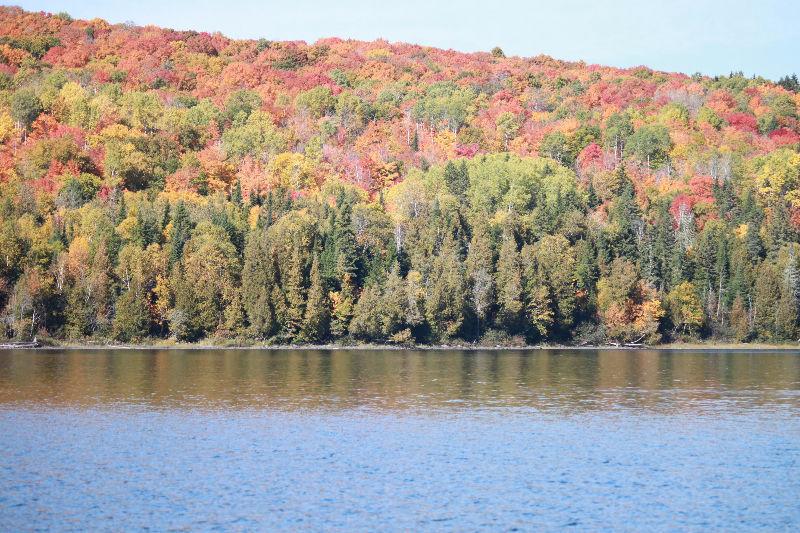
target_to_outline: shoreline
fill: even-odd
[[[732,343],[672,343],[642,346],[590,345],[545,344],[516,346],[510,345],[442,344],[434,345],[359,344],[291,344],[283,345],[253,344],[176,343],[107,343],[65,342],[48,339],[38,347],[17,346],[0,347],[0,351],[11,350],[137,350],[173,350],[177,351],[234,350],[284,351],[290,350],[351,351],[442,351],[544,351],[549,350],[610,351],[719,351],[800,351],[800,344]]]

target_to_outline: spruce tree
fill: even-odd
[[[511,230],[507,229],[504,233],[503,240],[498,259],[496,279],[497,287],[497,302],[498,308],[496,320],[498,325],[510,332],[515,333],[519,330],[523,316],[524,305],[522,269],[521,258],[517,246],[516,240]]]
[[[183,201],[179,201],[174,210],[172,220],[172,235],[169,262],[170,266],[180,261],[182,257],[184,247],[191,235],[192,225],[189,217],[189,213]]]
[[[370,282],[362,291],[357,303],[354,307],[353,316],[349,326],[351,334],[355,337],[364,340],[372,340],[379,341],[384,340],[384,321],[382,303],[383,297],[381,288],[377,282]]]
[[[286,301],[286,310],[284,327],[287,334],[294,339],[299,337],[303,325],[305,313],[305,290],[304,261],[300,241],[296,239],[291,244],[289,262],[282,279],[282,283]]]
[[[303,325],[301,329],[300,339],[306,342],[318,342],[326,338],[330,316],[329,302],[327,292],[324,285],[321,273],[319,256],[315,254],[312,264],[309,276],[309,286],[304,318]]]
[[[268,338],[274,331],[276,324],[271,297],[272,288],[275,286],[274,269],[270,256],[266,239],[266,233],[262,228],[257,228],[249,234],[244,254],[244,262],[241,277],[241,298],[250,335],[258,339]]]
[[[495,300],[495,277],[494,254],[488,223],[480,219],[473,229],[465,264],[469,286],[471,306],[477,320],[477,334],[480,335],[482,328],[491,315]]]
[[[437,338],[443,340],[451,339],[459,335],[466,316],[467,306],[466,281],[463,264],[459,256],[457,245],[449,235],[443,242],[439,252],[434,260],[425,303],[425,315]]]

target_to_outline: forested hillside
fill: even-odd
[[[159,338],[237,342],[436,342],[535,343],[655,342],[696,338],[777,342],[800,337],[800,136],[798,80],[791,75],[777,82],[735,74],[715,78],[564,62],[547,57],[505,57],[501,49],[469,54],[405,44],[327,39],[314,43],[229,39],[222,35],[81,20],[2,7],[0,19],[0,338],[46,337],[132,341]]]

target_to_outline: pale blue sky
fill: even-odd
[[[454,0],[450,2],[431,0],[338,0],[322,1],[300,0],[125,0],[20,0],[12,2],[29,10],[66,11],[76,18],[101,17],[113,22],[131,21],[174,28],[222,32],[230,37],[312,41],[331,36],[371,40],[377,38],[469,51],[488,50],[498,44],[509,54],[528,56],[544,53],[557,58],[624,67],[644,64],[657,69],[689,73],[726,74],[734,69],[775,79],[790,72],[800,73],[800,0],[527,0]]]

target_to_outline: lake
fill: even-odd
[[[800,352],[532,350],[528,351],[256,350],[44,350],[0,352],[0,531],[55,530],[357,530],[506,530],[797,531],[800,527]]]

